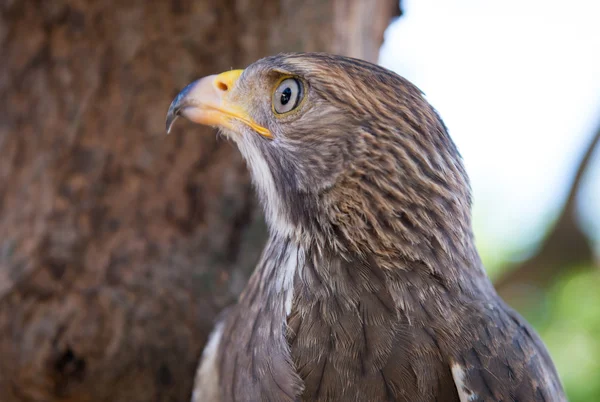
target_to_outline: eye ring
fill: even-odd
[[[303,85],[299,79],[290,77],[282,80],[278,85],[272,95],[272,106],[275,113],[279,115],[284,115],[296,109],[303,97]]]

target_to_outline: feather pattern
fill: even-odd
[[[566,401],[556,370],[542,342],[530,326],[498,297],[484,271],[474,244],[471,222],[469,182],[460,156],[440,118],[415,86],[392,72],[363,61],[324,54],[284,54],[262,59],[246,69],[229,97],[245,107],[258,124],[269,129],[274,138],[268,141],[242,126],[225,134],[237,143],[248,163],[267,214],[271,236],[261,259],[237,305],[230,309],[220,326],[220,342],[200,366],[195,394],[200,400],[229,401],[395,401],[429,402],[502,401]],[[283,75],[297,77],[307,87],[298,111],[285,116],[272,116],[270,92]],[[216,377],[218,398],[202,384]]]

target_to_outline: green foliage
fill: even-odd
[[[548,301],[546,310],[542,316],[526,316],[539,332],[550,351],[571,402],[591,402],[600,401],[600,271],[593,269],[573,270],[575,272],[560,280],[546,295]]]

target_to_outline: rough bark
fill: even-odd
[[[235,299],[259,255],[266,233],[244,164],[234,147],[216,139],[211,130],[179,123],[170,137],[164,135],[164,116],[172,97],[186,84],[197,77],[245,65],[262,56],[280,51],[331,51],[375,60],[388,21],[399,12],[396,0],[263,1],[225,0],[128,1],[88,0],[18,1],[2,0],[0,8],[0,240],[0,401],[188,401],[194,372],[205,339],[219,310]]]

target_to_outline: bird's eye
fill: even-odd
[[[278,114],[283,114],[289,112],[297,107],[302,97],[302,86],[299,80],[292,78],[287,78],[281,82],[275,91],[272,100],[274,111]]]

